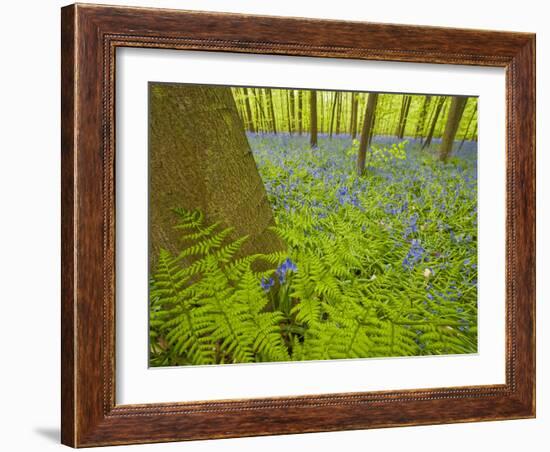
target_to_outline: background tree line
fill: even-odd
[[[301,135],[309,134],[312,148],[317,146],[317,137],[321,134],[331,137],[341,135],[347,135],[360,140],[358,160],[358,171],[363,171],[366,151],[373,136],[394,136],[399,139],[412,138],[417,139],[423,148],[429,148],[434,138],[442,138],[438,151],[441,160],[446,161],[452,153],[454,140],[460,140],[459,149],[465,141],[477,140],[477,97],[347,92],[332,91],[240,87],[231,89],[240,115],[246,130],[253,133],[284,133]]]

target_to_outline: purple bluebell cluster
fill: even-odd
[[[276,271],[276,274],[279,280],[280,284],[284,284],[288,272],[295,272],[297,271],[297,267],[294,262],[292,262],[290,258],[288,258],[281,264],[280,264]]]
[[[410,243],[410,248],[402,263],[403,267],[409,270],[411,270],[415,265],[423,260],[425,255],[425,250],[418,239],[412,239]]]
[[[265,278],[262,278],[260,283],[263,290],[267,292],[268,290],[269,292],[270,288],[274,286],[275,282],[274,278],[272,277],[268,278],[264,277]]]
[[[348,204],[361,209],[361,204],[359,200],[357,192],[353,192],[346,186],[342,186],[337,191],[337,197],[338,201],[341,206]]]

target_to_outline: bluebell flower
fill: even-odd
[[[411,246],[407,255],[403,261],[402,265],[406,269],[413,269],[414,265],[422,261],[424,258],[425,249],[421,245],[420,240],[414,238],[411,242]]]
[[[284,284],[287,272],[295,272],[297,269],[296,265],[289,259],[291,258],[288,258],[277,268],[276,273],[278,277],[281,284]]]
[[[262,278],[261,282],[261,286],[266,292],[270,290],[270,288],[274,286],[275,283],[274,278],[270,277],[272,278],[266,279],[268,278]]]

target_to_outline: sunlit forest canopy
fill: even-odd
[[[311,97],[316,96],[317,126],[317,133],[331,136],[345,134],[355,137],[360,134],[368,101],[369,92],[355,92],[245,87],[233,87],[232,91],[241,117],[247,130],[251,132],[278,133],[308,133],[311,129]],[[378,93],[374,113],[374,121],[371,133],[376,136],[388,136],[422,138],[429,140],[443,136],[453,96]],[[477,97],[468,97],[462,111],[455,137],[456,140],[477,140]]]

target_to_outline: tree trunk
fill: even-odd
[[[289,90],[288,94],[290,103],[290,107],[291,127],[291,135],[293,131],[294,131],[296,123],[295,102],[294,94],[294,90]]]
[[[415,138],[417,138],[422,135],[422,133],[424,129],[427,112],[429,108],[431,102],[432,96],[426,95],[424,99],[416,128],[415,134]]]
[[[298,125],[298,131],[299,135],[302,135],[303,127],[303,121],[302,117],[303,113],[303,90],[299,90],[298,93],[297,107]]]
[[[446,162],[452,151],[454,141],[466,104],[468,97],[464,96],[452,96],[451,102],[439,153],[440,160]]]
[[[351,115],[350,134],[354,140],[357,134],[357,118],[358,102],[358,98],[357,93],[352,93]]]
[[[271,120],[272,130],[274,134],[277,134],[276,119],[274,109],[273,98],[271,89],[266,89],[268,103],[269,105],[269,109]]]
[[[460,144],[458,149],[460,150],[463,146],[463,145],[467,138],[472,123],[477,111],[477,102],[476,104],[472,110],[472,113],[468,122],[467,127],[464,133],[463,138]]]
[[[369,93],[367,104],[365,110],[364,119],[362,128],[359,148],[358,152],[357,169],[359,175],[363,174],[365,168],[366,152],[371,142],[373,129],[375,112],[378,99],[378,93]]]
[[[248,235],[249,239],[243,245],[240,256],[261,252],[266,253],[284,249],[284,245],[277,235],[267,228],[274,225],[273,214],[250,148],[230,88],[169,84],[154,84],[150,90],[149,160],[150,182],[149,188],[150,266],[154,269],[160,248],[164,248],[175,254],[182,250],[181,233],[174,229],[177,219],[172,210],[179,207],[191,210],[201,210],[209,224],[220,221],[226,226],[233,227],[232,239]]]
[[[338,93],[334,93],[334,98],[332,107],[331,112],[330,120],[329,133],[329,138],[332,138],[333,135],[335,118],[336,108],[338,97]]]
[[[254,95],[253,98],[255,102],[256,108],[258,114],[257,116],[259,120],[258,122],[261,126],[257,127],[257,131],[261,130],[266,131],[267,129],[266,125],[267,121],[262,101],[262,96],[261,89],[254,89],[253,91]]]
[[[254,123],[253,119],[251,106],[247,88],[243,88],[243,92],[246,110],[248,122],[248,129],[250,132],[255,133]]]
[[[317,93],[315,89],[310,92],[310,123],[311,127],[310,136],[310,144],[312,148],[318,147],[317,136]]]
[[[321,133],[325,132],[325,130],[328,130],[328,126],[326,126],[327,116],[325,112],[326,98],[326,92],[322,91],[317,97],[316,104],[318,108],[317,124],[318,132]]]
[[[338,99],[336,113],[336,119],[335,134],[337,137],[340,133],[340,120],[342,112],[342,97],[340,93],[338,95]]]
[[[401,110],[395,135],[400,139],[403,139],[407,120],[409,110],[412,97],[404,94],[402,102]]]
[[[440,97],[437,102],[435,108],[433,116],[430,124],[430,128],[423,144],[422,149],[424,149],[430,146],[433,136],[435,128],[437,124],[438,118],[442,108],[445,102],[446,97]]]
[[[283,101],[283,109],[286,102],[286,107],[285,109],[287,113],[287,121],[288,131],[291,136],[292,134],[291,114],[290,99],[290,92],[291,91],[287,90],[283,92],[282,103]]]

